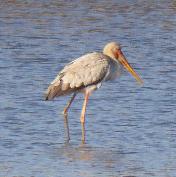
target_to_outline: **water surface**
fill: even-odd
[[[21,1],[5,1],[0,4],[0,96],[0,176],[4,177],[19,176],[52,177],[64,176],[81,177],[114,176],[157,177],[172,177],[176,176],[176,94],[176,58],[176,36],[175,32],[176,20],[176,1],[112,1],[57,1]],[[83,98],[82,94],[78,96],[69,113],[69,123],[71,140],[68,145],[65,140],[63,117],[61,113],[69,97],[62,97],[50,102],[43,101],[43,92],[62,67],[74,58],[88,52],[101,50],[106,43],[113,40],[120,42],[123,47],[123,51],[131,64],[142,77],[145,83],[141,88],[132,77],[126,73],[119,79],[105,84],[91,96],[87,111],[86,123],[87,139],[85,146],[81,144],[81,128],[79,119]]]

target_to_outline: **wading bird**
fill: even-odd
[[[45,93],[45,100],[51,100],[55,97],[66,95],[73,93],[73,95],[67,105],[64,109],[63,113],[66,114],[77,93],[81,92],[84,93],[84,101],[80,118],[81,123],[82,127],[82,141],[85,142],[85,116],[86,108],[90,94],[101,86],[104,81],[115,79],[117,77],[119,77],[122,71],[123,67],[132,74],[139,83],[143,83],[143,82],[136,72],[132,68],[123,54],[121,48],[119,44],[115,42],[111,42],[104,46],[103,53],[97,52],[89,53],[84,55],[69,63],[61,70],[57,76],[51,83]]]

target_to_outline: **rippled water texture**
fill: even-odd
[[[171,0],[162,1],[125,1],[121,0],[99,1],[47,1],[43,0],[35,1],[8,0],[0,2],[0,126],[0,176],[5,177],[19,176],[52,177],[68,176],[75,177],[116,177],[124,176],[147,177],[176,177],[176,43],[176,2]],[[68,114],[71,140],[69,144],[65,143],[65,138],[63,117],[61,113],[69,97],[62,97],[50,102],[43,101],[43,92],[62,67],[71,60],[87,52],[101,50],[106,43],[113,40],[120,42],[123,47],[123,51],[131,64],[141,76],[145,83],[141,88],[132,77],[126,73],[119,79],[105,84],[91,96],[87,111],[86,124],[87,140],[85,145],[81,145],[81,128],[79,120],[83,97],[79,95]]]

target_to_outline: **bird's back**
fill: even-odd
[[[101,53],[94,52],[82,56],[79,58],[69,63],[61,70],[57,76],[51,83],[46,92],[45,97],[46,95],[46,100],[50,100],[57,96],[65,95],[73,92],[78,91],[88,86],[96,84],[102,81],[106,77],[112,63],[111,59],[107,56]]]

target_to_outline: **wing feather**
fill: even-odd
[[[95,53],[90,53],[79,58],[73,61],[64,67],[57,76],[51,83],[49,87],[46,92],[46,100],[48,99],[52,99],[56,96],[58,96],[68,94],[85,87],[91,85],[96,84],[101,81],[103,80],[107,73],[109,68],[109,57],[106,56],[101,53],[99,53],[93,52]]]

